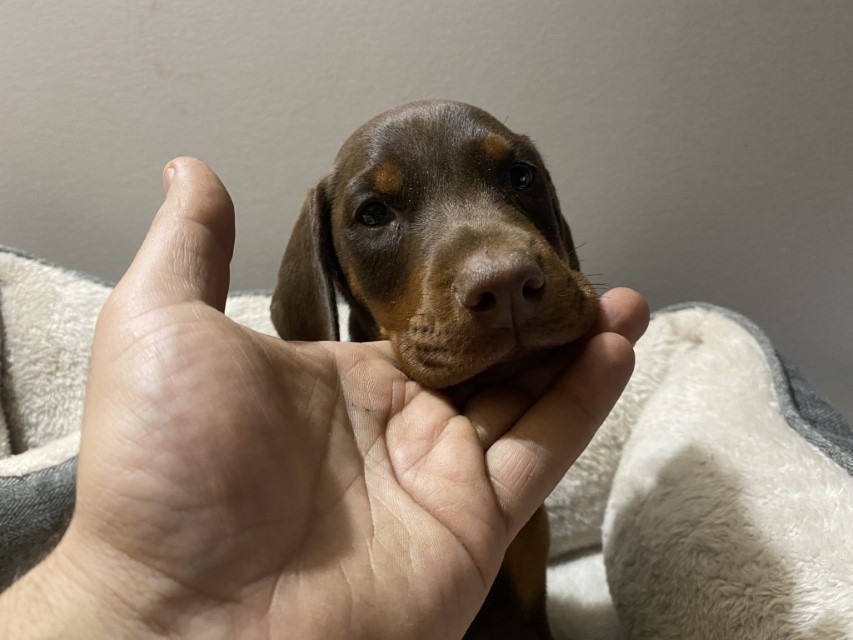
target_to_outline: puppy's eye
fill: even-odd
[[[511,186],[515,189],[520,191],[528,189],[534,183],[535,173],[533,168],[529,165],[520,163],[516,163],[511,166],[509,173],[509,178]]]
[[[356,215],[357,222],[369,227],[377,227],[386,225],[392,221],[395,216],[384,203],[376,201],[372,201],[363,205],[358,211]]]

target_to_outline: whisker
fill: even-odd
[[[583,243],[575,246],[572,250],[569,255],[573,255],[577,256],[577,253],[579,249],[587,245],[589,243],[587,242]]]

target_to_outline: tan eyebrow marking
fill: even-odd
[[[497,162],[505,159],[510,154],[510,148],[508,142],[503,138],[497,134],[489,132],[483,140],[482,145],[488,158],[493,161]]]
[[[400,167],[392,163],[384,162],[375,169],[372,176],[375,187],[378,191],[384,194],[392,195],[400,192],[404,182],[404,175]]]

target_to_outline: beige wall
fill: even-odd
[[[115,280],[123,272],[160,200],[160,168],[172,156],[191,153],[210,161],[230,188],[238,209],[238,242],[233,281],[236,288],[270,288],[282,249],[304,191],[323,173],[343,139],[358,124],[382,109],[419,97],[449,97],[478,103],[537,140],[552,170],[588,272],[599,282],[628,284],[642,290],[654,306],[701,299],[731,307],[753,318],[838,406],[853,417],[853,303],[851,297],[853,218],[853,3],[768,0],[745,2],[536,2],[506,1],[360,2],[86,1],[61,2],[6,0],[0,20],[0,243],[22,247],[53,261]]]

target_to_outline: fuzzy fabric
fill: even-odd
[[[692,303],[658,312],[637,348],[637,369],[627,389],[602,428],[547,502],[552,529],[552,562],[548,573],[549,613],[555,637],[595,639],[837,639],[853,637],[853,433],[845,420],[773,348],[766,336],[747,320],[724,309]],[[96,316],[111,286],[5,248],[0,257],[0,589],[29,567],[56,542],[73,508],[73,486],[88,355]],[[268,315],[268,294],[234,294],[226,306],[229,317],[266,333],[274,334]]]
[[[705,305],[686,305],[657,314],[637,348],[637,369],[624,395],[589,447],[548,501],[559,552],[566,554],[549,569],[549,605],[554,630],[568,637],[595,639],[778,639],[782,638],[839,639],[853,637],[853,480],[850,475],[853,431],[775,350],[756,326],[729,311]],[[600,537],[584,554],[583,542],[597,533]],[[589,502],[587,497],[604,495],[606,499]],[[587,519],[571,513],[577,507]],[[601,464],[594,475],[586,469]]]

